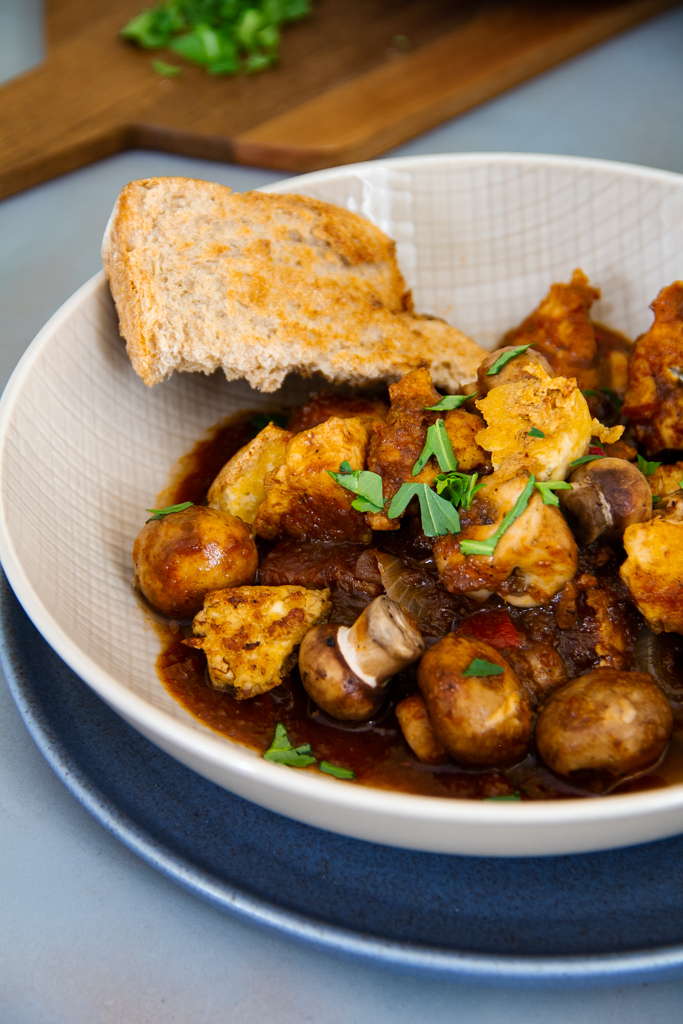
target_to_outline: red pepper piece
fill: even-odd
[[[468,636],[485,642],[497,649],[502,649],[506,647],[520,647],[524,641],[523,635],[518,632],[511,619],[508,611],[504,608],[499,608],[486,611],[478,612],[461,622],[456,632],[456,636]]]

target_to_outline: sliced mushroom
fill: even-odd
[[[607,540],[619,540],[627,526],[649,520],[652,515],[652,495],[646,478],[635,465],[622,459],[612,458],[598,458],[579,467],[569,479],[573,489],[559,492],[560,503],[574,533],[581,544],[588,545],[602,535]]]
[[[302,642],[299,655],[299,666],[302,682],[308,694],[322,710],[336,718],[346,720],[368,720],[379,709],[384,698],[389,680],[398,672],[418,659],[425,650],[424,641],[411,614],[384,594],[370,603],[351,627],[320,625],[309,631]]]

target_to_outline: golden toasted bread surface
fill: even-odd
[[[472,380],[485,353],[474,342],[443,321],[414,314],[409,291],[396,262],[394,242],[368,220],[339,207],[305,196],[254,192],[234,193],[225,186],[184,178],[155,178],[132,182],[120,192],[105,234],[102,257],[132,365],[147,385],[155,384],[176,370],[210,372],[222,367],[228,379],[246,378],[251,385],[267,392],[279,388],[288,372],[320,373],[332,381],[361,384],[371,380],[395,380],[415,366],[429,366],[437,384],[450,390]]]

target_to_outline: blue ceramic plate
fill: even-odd
[[[102,824],[142,858],[193,893],[231,913],[327,951],[372,961],[377,965],[474,981],[488,980],[532,986],[562,982],[581,985],[671,977],[683,975],[683,836],[634,848],[588,855],[506,860],[413,852],[348,839],[286,819],[224,791],[161,752],[110,710],[52,651],[26,616],[2,576],[0,587],[1,663],[16,702],[37,745],[69,790]]]

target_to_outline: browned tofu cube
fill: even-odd
[[[331,609],[330,590],[308,590],[300,586],[284,585],[280,586],[244,586],[211,592],[205,599],[203,609],[194,617],[193,628],[196,638],[185,641],[189,645],[205,651],[211,684],[219,690],[232,690],[238,700],[252,697],[276,687],[295,664],[298,646],[310,628],[328,619]]]

